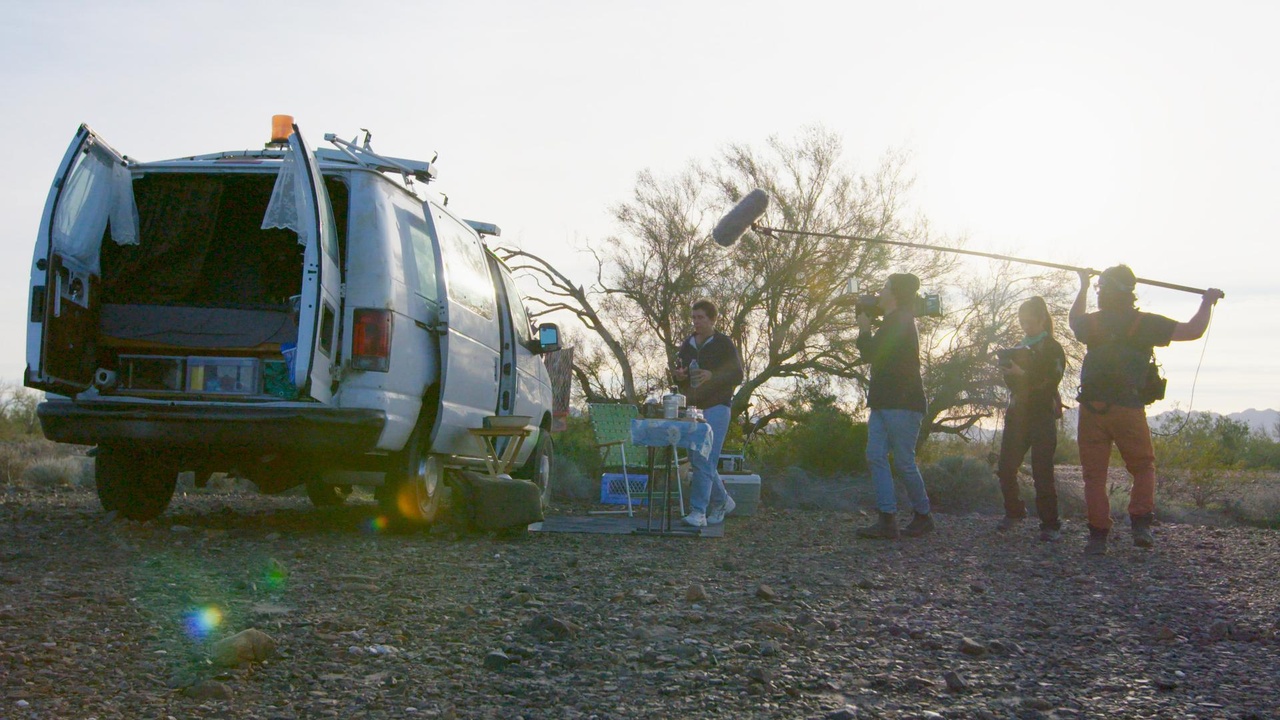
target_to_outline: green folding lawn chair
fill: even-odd
[[[602,499],[626,505],[626,511],[594,511],[599,513],[612,512],[625,512],[630,516],[634,515],[633,498],[644,494],[647,480],[633,479],[630,475],[647,473],[649,447],[632,445],[630,430],[631,420],[640,417],[636,405],[621,403],[590,403],[589,415],[597,447],[601,454],[601,466],[606,471],[617,467],[620,477],[606,475],[607,483],[603,488]],[[677,463],[676,483],[680,512],[684,515],[683,496],[680,481],[679,464]]]

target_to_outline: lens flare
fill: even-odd
[[[262,583],[268,590],[277,590],[282,589],[288,576],[288,572],[284,565],[275,559],[271,559],[267,562],[263,572]]]
[[[195,609],[187,613],[184,623],[187,634],[191,637],[198,639],[204,639],[221,624],[223,618],[222,611],[217,607],[211,605]]]
[[[390,523],[386,516],[377,516],[368,519],[364,524],[365,530],[371,533],[379,533],[385,531]]]

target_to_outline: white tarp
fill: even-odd
[[[299,170],[294,152],[289,152],[284,157],[261,227],[263,229],[275,228],[293,230],[298,236],[298,243],[304,246],[308,244],[308,223],[304,223],[299,217],[299,208],[307,206],[306,198],[299,195],[307,190],[304,184],[300,182],[297,174]]]
[[[139,244],[139,220],[134,198],[131,173],[127,167],[97,152],[90,151],[82,156],[78,165],[72,170],[59,196],[57,210],[52,225],[52,249],[75,266],[96,275],[100,275],[101,242],[109,222],[113,240],[120,245]]]

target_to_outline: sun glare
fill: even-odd
[[[956,76],[929,136],[930,167],[922,173],[930,189],[930,207],[939,206],[961,226],[972,227],[976,218],[997,218],[998,227],[972,228],[989,237],[1033,243],[1093,229],[1106,222],[1107,216],[1135,182],[1141,149],[1136,132],[1135,99],[1097,64],[986,66]]]

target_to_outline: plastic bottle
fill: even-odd
[[[661,415],[666,419],[675,419],[678,417],[679,407],[678,396],[674,391],[663,396],[662,401],[663,414]]]
[[[694,374],[699,370],[699,365],[696,359],[690,361],[688,368],[688,375],[690,383],[690,386],[695,388],[702,383],[701,381],[694,378]]]

